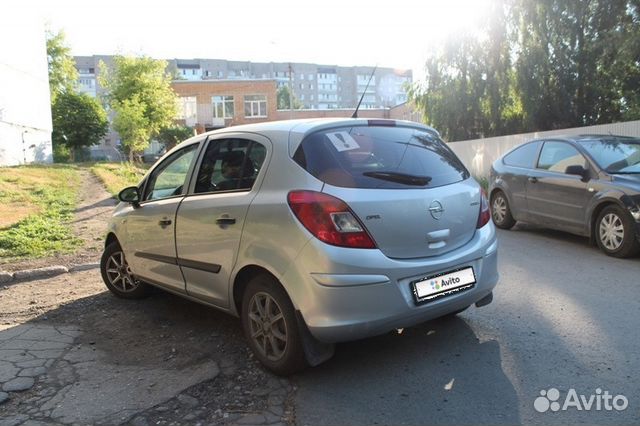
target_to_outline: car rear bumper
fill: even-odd
[[[292,267],[282,278],[282,282],[293,300],[295,307],[299,309],[312,335],[324,343],[354,340],[387,332],[394,329],[411,326],[462,309],[479,301],[491,293],[498,281],[497,262],[497,243],[494,225],[490,224],[477,231],[472,239],[464,246],[443,255],[429,258],[397,260],[388,258],[378,250],[348,249],[329,246],[314,239],[310,240]],[[421,278],[462,268],[472,266],[476,277],[475,287],[421,304],[416,303],[411,283]]]

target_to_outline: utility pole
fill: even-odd
[[[290,62],[288,67],[289,73],[289,93],[290,113],[290,119],[294,118],[293,117],[293,99],[292,78],[292,67]]]

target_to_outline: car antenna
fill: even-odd
[[[364,91],[363,92],[360,98],[356,108],[351,118],[358,118],[358,111],[362,101],[366,93],[370,83],[377,69],[377,64],[376,64],[370,76]]]

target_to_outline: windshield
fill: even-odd
[[[434,134],[423,130],[402,127],[356,126],[338,128],[314,133],[305,138],[293,157],[295,161],[313,175],[324,182],[335,186],[359,188],[407,188],[434,187],[451,184],[465,179],[470,175],[452,151]]]
[[[582,142],[582,145],[601,168],[610,173],[640,173],[640,139],[629,139],[611,138],[594,141],[590,141]]]

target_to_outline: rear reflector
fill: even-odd
[[[323,193],[311,191],[293,191],[288,194],[288,204],[295,215],[305,228],[321,241],[336,246],[354,248],[376,248],[375,244],[363,225],[345,202],[335,197]]]

